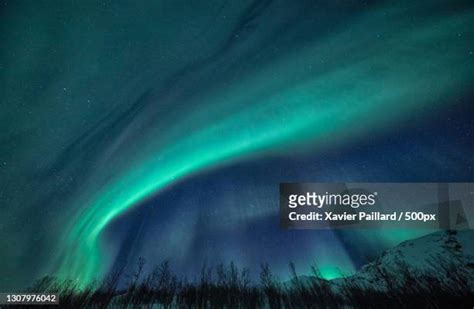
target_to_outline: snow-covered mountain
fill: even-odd
[[[462,230],[460,231],[440,231],[416,239],[405,241],[394,247],[386,250],[374,261],[364,266],[354,275],[341,279],[335,279],[330,281],[334,288],[349,283],[378,290],[388,289],[390,285],[406,285],[407,278],[416,281],[430,277],[449,284],[455,284],[459,282],[448,282],[454,280],[458,280],[460,275],[467,280],[469,287],[474,291],[474,230]]]

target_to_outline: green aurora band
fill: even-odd
[[[402,1],[383,3],[379,1],[259,0],[222,1],[218,0],[125,1],[13,1],[2,1],[0,12],[0,116],[0,262],[1,291],[22,291],[35,279],[48,274],[73,280],[81,287],[107,274],[122,258],[131,264],[138,254],[149,254],[150,258],[176,257],[185,251],[187,256],[179,261],[188,271],[213,249],[222,249],[216,259],[242,259],[236,263],[259,263],[262,256],[273,254],[276,269],[286,267],[287,258],[302,266],[316,260],[323,276],[330,279],[355,270],[357,262],[334,231],[312,231],[291,244],[294,252],[285,249],[294,234],[273,235],[274,222],[266,219],[278,214],[278,206],[269,201],[257,207],[235,207],[241,192],[222,192],[214,202],[225,208],[229,221],[200,223],[200,215],[216,205],[201,205],[192,198],[179,200],[179,207],[191,207],[172,212],[177,217],[160,219],[143,228],[148,238],[128,251],[128,225],[137,211],[152,200],[157,214],[175,205],[156,205],[165,194],[186,186],[188,178],[208,175],[220,168],[251,164],[255,161],[284,157],[288,159],[322,154],[333,149],[356,153],[353,160],[329,162],[326,174],[314,174],[314,181],[344,181],[368,175],[384,182],[386,169],[397,168],[396,163],[381,160],[387,165],[370,173],[357,166],[357,146],[373,138],[379,140],[410,130],[424,120],[437,117],[471,94],[474,74],[474,3],[470,1]],[[358,256],[427,232],[417,230],[381,231],[350,231]],[[434,180],[422,173],[459,150],[455,147],[437,157],[435,147],[419,154],[434,156],[427,165],[410,173],[424,181]],[[257,202],[271,192],[272,180],[247,195]],[[252,252],[263,238],[270,243],[259,252]],[[404,167],[411,166],[411,154],[402,154]],[[255,230],[268,234],[249,240],[249,233]],[[199,243],[205,237],[214,238],[211,245]],[[462,158],[457,160],[456,171],[463,168]],[[354,164],[354,169],[344,174],[347,164]],[[305,175],[323,165],[318,162]],[[449,166],[433,174],[451,171]],[[121,249],[130,255],[120,256]],[[248,249],[249,255],[238,255]]]
[[[169,125],[166,130],[171,139],[153,139],[163,128],[148,130],[140,155],[127,157],[126,167],[93,194],[84,194],[77,200],[79,212],[70,223],[68,231],[59,243],[61,254],[56,258],[60,266],[57,273],[62,277],[75,279],[81,286],[106,272],[107,259],[100,245],[101,234],[113,220],[128,210],[173,184],[191,175],[231,162],[271,152],[285,151],[306,144],[321,148],[382,129],[387,130],[394,121],[416,121],[416,114],[435,109],[436,104],[444,102],[464,91],[473,77],[472,39],[474,32],[474,11],[470,9],[457,12],[434,14],[411,19],[411,10],[424,9],[420,7],[400,8],[382,7],[365,14],[323,40],[317,40],[261,66],[235,81],[210,93],[196,96],[186,102],[192,111],[176,115],[176,125]],[[206,76],[213,73],[209,67],[219,66],[218,62],[193,69],[188,75]],[[183,123],[192,124],[185,130],[181,129]],[[400,232],[400,238],[408,236]],[[373,28],[379,35],[375,38]]]

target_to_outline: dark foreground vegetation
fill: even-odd
[[[379,265],[373,265],[376,276],[370,277],[371,285],[365,280],[340,280],[336,283],[321,279],[317,268],[312,266],[313,276],[298,276],[293,265],[289,264],[293,275],[291,280],[282,282],[275,278],[267,264],[261,266],[259,282],[251,282],[248,269],[239,269],[232,263],[215,267],[203,267],[199,278],[191,282],[177,277],[172,271],[169,263],[165,262],[158,266],[148,275],[144,274],[144,260],[140,260],[135,273],[123,277],[120,271],[112,274],[102,281],[93,283],[85,289],[79,290],[72,281],[60,281],[53,277],[45,277],[38,281],[30,288],[29,292],[49,292],[59,293],[60,306],[67,308],[198,308],[330,308],[338,307],[377,308],[385,307],[404,308],[456,308],[461,307],[472,308],[474,304],[474,294],[469,285],[469,267],[460,267],[454,263],[439,259],[433,268],[424,272],[412,272],[406,264],[399,262],[389,268]],[[129,283],[125,289],[118,289],[119,282],[124,278]]]

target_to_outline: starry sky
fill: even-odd
[[[0,238],[0,289],[17,289],[46,274],[72,279],[82,286],[118,267],[131,268],[141,256],[151,265],[169,259],[178,273],[192,277],[204,263],[234,262],[258,272],[258,264],[267,261],[279,276],[285,277],[291,260],[303,274],[311,263],[317,263],[324,277],[331,278],[351,273],[383,249],[426,232],[418,230],[377,231],[287,231],[279,228],[278,183],[283,182],[401,182],[474,181],[473,149],[474,5],[469,1],[405,1],[385,3],[380,1],[249,1],[195,0],[153,1],[30,1],[0,1]]]

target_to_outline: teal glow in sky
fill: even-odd
[[[1,227],[9,235],[1,238],[3,242],[25,240],[21,245],[7,244],[7,252],[0,255],[11,267],[6,276],[22,262],[14,257],[41,245],[48,249],[38,257],[35,269],[73,279],[82,285],[108,272],[116,254],[104,247],[104,232],[116,219],[160,193],[195,176],[235,163],[304,150],[318,152],[369,136],[390,132],[395,124],[418,121],[418,115],[431,115],[468,90],[473,77],[474,8],[461,3],[452,10],[433,2],[339,7],[335,5],[316,3],[287,4],[267,2],[222,4],[218,1],[198,3],[156,1],[147,8],[131,8],[119,5],[65,4],[49,10],[44,3],[10,3],[2,12],[2,40],[9,49],[1,52],[2,110],[2,137],[14,151],[4,155],[3,175],[5,208]],[[335,261],[333,265],[322,265],[327,277],[334,277],[334,269],[355,270],[349,258],[340,253],[327,253],[325,261]],[[381,233],[377,237],[392,244],[413,234],[400,232],[398,237]],[[27,181],[18,175],[42,175],[43,181]],[[44,215],[41,225],[32,219]],[[20,220],[30,227],[18,227]],[[23,9],[26,16],[17,16]]]

